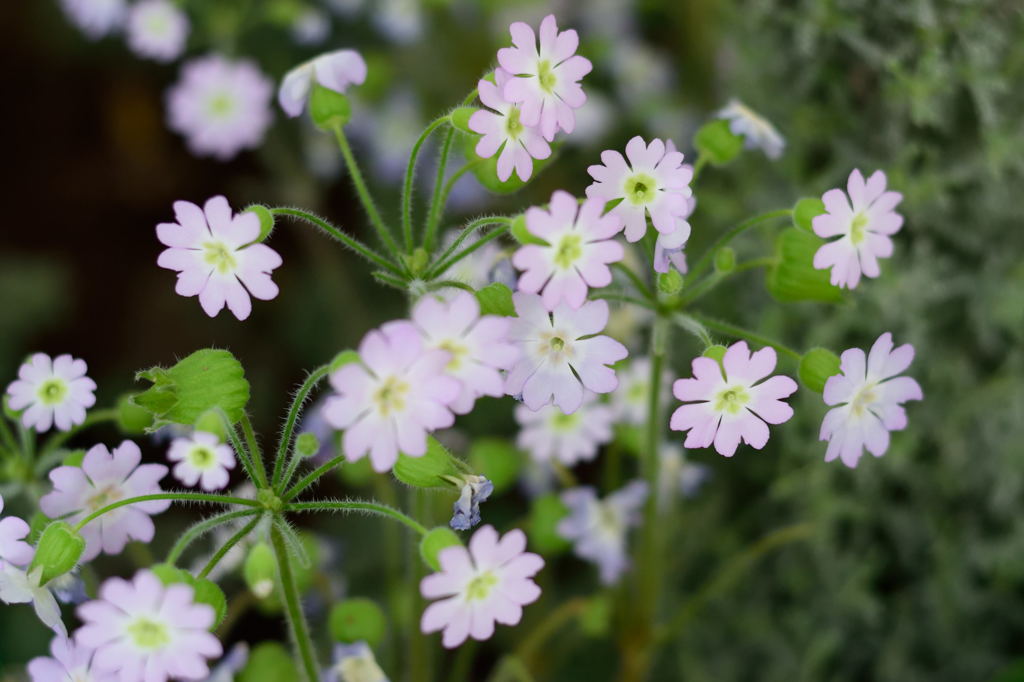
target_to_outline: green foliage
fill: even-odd
[[[504,284],[496,282],[483,287],[475,292],[476,297],[480,305],[481,315],[494,315],[510,317],[515,317],[516,313],[513,302],[511,290]]]
[[[452,484],[445,477],[457,477],[461,473],[459,468],[450,452],[433,437],[428,437],[427,451],[423,456],[415,457],[400,453],[393,470],[394,477],[408,485],[420,488],[450,488]]]
[[[239,421],[249,400],[250,389],[241,365],[231,353],[225,350],[205,349],[193,353],[168,369],[156,367],[137,373],[136,380],[145,379],[153,384],[149,389],[134,396],[134,403],[150,412],[155,419],[150,431],[170,423],[192,425],[201,415],[210,410],[222,410],[231,425]]]
[[[343,643],[352,643],[365,640],[371,647],[378,645],[383,639],[386,629],[386,621],[384,613],[378,605],[370,599],[362,598],[350,598],[335,605],[331,608],[328,618],[328,626],[332,637],[335,641]]]

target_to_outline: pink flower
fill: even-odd
[[[250,296],[263,300],[272,300],[280,292],[271,279],[270,272],[282,264],[282,259],[274,250],[262,243],[253,243],[260,235],[259,217],[249,212],[233,214],[227,200],[221,195],[208,200],[203,208],[186,200],[173,203],[177,223],[162,223],[157,226],[157,238],[169,248],[161,253],[157,262],[160,267],[178,271],[176,293],[188,297],[197,295],[204,312],[214,318],[226,305],[239,320],[244,320],[250,315],[252,307]]]
[[[728,348],[721,365],[709,357],[698,357],[691,362],[694,378],[677,380],[673,385],[674,396],[685,403],[672,414],[670,428],[679,431],[690,431],[683,446],[690,448],[714,446],[719,454],[731,457],[742,440],[756,449],[762,449],[770,436],[767,424],[780,424],[790,419],[793,413],[792,407],[781,401],[797,390],[797,384],[789,377],[778,375],[764,380],[776,367],[776,354],[773,348],[767,347],[751,354],[745,341],[739,341]]]
[[[34,549],[25,540],[29,533],[29,526],[22,518],[11,516],[0,518],[0,561],[4,561],[21,566],[28,564],[33,559]],[[0,514],[4,508],[4,500],[0,494]]]
[[[165,586],[154,573],[142,569],[131,581],[111,577],[100,586],[99,599],[84,603],[76,610],[83,624],[75,634],[76,644],[96,649],[91,666],[100,673],[116,673],[120,682],[165,682],[169,679],[200,680],[209,673],[207,659],[221,656],[222,646],[215,636],[208,631],[216,619],[212,606],[195,602],[193,587],[179,583]]]
[[[380,330],[371,331],[363,339],[359,348],[360,361],[346,364],[331,375],[330,382],[338,394],[327,399],[323,412],[324,417],[333,427],[344,430],[343,447],[345,456],[354,462],[369,453],[373,468],[379,472],[387,471],[394,465],[400,451],[409,456],[422,456],[426,452],[428,432],[453,425],[454,417],[450,407],[459,397],[462,387],[460,382],[445,373],[452,356],[446,351],[425,349],[420,333],[411,322],[391,322]]]
[[[604,287],[611,283],[612,277],[608,264],[622,260],[624,253],[622,245],[612,239],[622,228],[620,220],[611,214],[602,215],[605,201],[589,199],[579,206],[577,200],[569,193],[558,190],[552,196],[549,212],[535,206],[526,211],[526,227],[530,233],[546,241],[548,245],[526,244],[515,252],[512,261],[516,268],[524,271],[518,282],[518,290],[532,294],[543,291],[543,301],[546,308],[552,310],[563,301],[576,310],[586,301],[588,287]]]
[[[429,294],[418,301],[412,310],[412,321],[421,335],[426,348],[444,351],[450,356],[444,372],[459,381],[462,386],[457,398],[449,406],[455,414],[468,414],[472,409],[476,399],[482,396],[501,397],[505,395],[501,370],[510,369],[518,358],[520,350],[507,339],[511,318],[489,315],[481,316],[479,304],[475,296],[465,291],[459,291],[447,303]],[[391,324],[408,325],[405,321]]]
[[[24,410],[21,419],[22,424],[41,433],[47,431],[55,424],[59,430],[68,431],[74,426],[84,422],[87,409],[95,404],[96,383],[86,375],[87,366],[84,360],[74,358],[66,353],[53,359],[42,353],[36,353],[19,368],[19,379],[7,386],[8,404],[12,410]]]
[[[428,599],[441,599],[426,607],[421,620],[421,630],[427,634],[443,630],[442,644],[447,648],[457,647],[469,637],[483,641],[493,636],[495,622],[507,625],[517,625],[522,618],[522,607],[537,600],[542,592],[531,578],[539,572],[545,563],[539,555],[526,552],[526,535],[517,528],[500,537],[489,524],[476,531],[470,540],[468,550],[460,545],[444,548],[438,555],[441,570],[424,578],[419,585],[422,596]]]
[[[880,336],[872,346],[865,362],[865,352],[856,348],[845,350],[841,357],[841,373],[829,378],[825,384],[823,397],[826,404],[835,407],[826,414],[820,432],[820,440],[828,440],[825,462],[839,459],[850,468],[855,467],[865,448],[876,457],[884,455],[889,445],[889,432],[905,429],[908,417],[901,403],[923,399],[922,387],[912,378],[898,375],[908,368],[914,357],[914,348],[908,343],[893,350],[892,334],[887,332]]]
[[[28,664],[28,672],[33,682],[73,682],[81,680],[87,682],[117,682],[116,676],[93,671],[92,661],[94,653],[92,648],[80,645],[71,640],[58,636],[51,641],[50,648],[52,657],[35,657]]]
[[[260,144],[273,118],[270,102],[273,92],[273,84],[259,69],[255,62],[247,59],[231,60],[216,53],[187,61],[183,66],[179,80],[167,91],[167,122],[171,129],[185,136],[190,150],[198,156],[212,156],[223,161],[231,158],[244,149],[255,148]]]
[[[325,88],[344,94],[350,85],[360,85],[365,82],[367,71],[366,62],[358,52],[348,49],[344,49],[323,54],[294,68],[285,75],[278,92],[278,102],[287,115],[294,118],[302,113],[313,86],[314,81]]]
[[[504,85],[504,100],[520,104],[522,121],[527,126],[539,126],[544,138],[551,141],[559,128],[570,134],[575,126],[574,109],[581,107],[587,100],[579,81],[592,70],[591,62],[585,58],[575,54],[579,41],[575,29],[559,32],[554,15],[549,15],[540,22],[539,45],[533,29],[525,23],[515,22],[509,26],[514,47],[499,49],[497,55],[500,66],[515,77]]]
[[[187,486],[195,486],[198,482],[204,491],[213,491],[225,488],[229,480],[229,470],[235,468],[235,456],[230,446],[220,443],[218,436],[211,433],[197,431],[191,438],[180,437],[173,440],[167,455],[169,461],[177,463],[172,470],[173,476]]]
[[[595,180],[586,190],[587,196],[600,199],[605,202],[616,201],[620,202],[609,212],[620,217],[625,226],[625,236],[628,242],[636,242],[646,234],[648,215],[660,235],[673,235],[670,248],[681,248],[690,235],[690,226],[686,219],[692,211],[692,206],[688,200],[693,195],[689,184],[693,177],[693,167],[683,163],[684,155],[673,148],[669,149],[661,139],[654,139],[648,146],[640,136],[635,136],[626,144],[626,154],[629,164],[618,151],[605,150],[601,156],[603,164],[590,166],[587,171]]]
[[[126,439],[111,452],[102,444],[94,446],[86,453],[81,466],[60,466],[51,471],[49,475],[55,489],[40,499],[40,509],[51,518],[70,516],[64,520],[74,525],[89,514],[117,501],[133,497],[162,493],[159,482],[167,473],[167,467],[159,464],[140,464],[141,452],[135,443]],[[83,563],[92,559],[102,551],[108,554],[119,554],[129,539],[149,543],[154,537],[154,524],[149,516],[165,511],[171,503],[167,500],[154,500],[124,506],[105,513],[87,524],[80,530],[87,543],[82,558]]]
[[[494,111],[478,110],[470,118],[468,124],[471,130],[482,135],[475,149],[477,156],[488,158],[501,151],[497,163],[497,178],[503,182],[509,179],[514,168],[519,178],[524,182],[528,181],[532,173],[534,159],[547,159],[551,153],[549,144],[535,127],[524,125],[521,119],[520,107],[506,100],[502,94],[505,86],[512,77],[507,71],[497,67],[494,73],[495,83],[482,79],[477,83],[480,101]]]
[[[536,461],[548,461],[555,460],[567,466],[572,466],[579,462],[592,460],[596,457],[600,446],[612,440],[614,417],[612,408],[598,401],[597,395],[586,391],[581,408],[567,415],[554,405],[548,405],[535,412],[524,405],[516,406],[515,417],[521,428],[516,441],[518,447],[529,454]]]
[[[149,58],[165,63],[177,59],[184,51],[190,29],[190,24],[187,14],[171,0],[141,0],[130,7],[125,22],[126,39],[130,48],[140,57]]]
[[[581,407],[585,388],[596,393],[609,393],[619,386],[614,371],[610,366],[629,354],[622,344],[605,335],[598,335],[607,324],[609,315],[608,305],[604,300],[590,301],[575,310],[562,303],[549,313],[542,304],[540,296],[519,292],[512,296],[518,317],[514,319],[509,337],[522,348],[522,357],[507,375],[505,389],[507,394],[520,397],[528,408],[535,411],[552,402],[568,415]]]
[[[634,480],[602,499],[598,498],[595,489],[587,486],[568,489],[561,493],[561,500],[570,513],[558,522],[557,531],[560,536],[573,542],[575,555],[592,562],[598,566],[601,582],[606,585],[613,585],[629,567],[630,563],[627,547],[627,535],[630,528],[640,525],[642,518],[642,508],[648,496],[648,487],[645,481]]]
[[[818,269],[832,268],[830,280],[833,285],[854,289],[863,275],[872,278],[880,275],[878,259],[891,257],[894,246],[889,236],[899,231],[904,218],[893,210],[902,201],[902,194],[886,190],[886,175],[881,171],[876,171],[865,181],[860,171],[855,169],[849,176],[847,188],[850,200],[840,189],[829,190],[822,197],[827,213],[814,217],[812,224],[814,232],[821,238],[841,237],[820,247],[814,257],[813,266]]]

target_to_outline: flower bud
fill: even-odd
[[[726,165],[737,157],[742,150],[744,142],[743,138],[733,133],[730,128],[728,122],[722,119],[716,119],[702,126],[694,136],[694,145],[700,156],[708,159],[713,165],[718,166]]]
[[[306,432],[301,434],[296,438],[295,445],[295,450],[300,457],[306,458],[314,456],[320,450],[320,440],[312,433]]]
[[[386,623],[383,611],[371,600],[364,598],[352,598],[336,604],[331,610],[328,619],[330,632],[334,640],[343,643],[351,643],[363,640],[372,646],[380,643],[385,633]]]
[[[453,110],[449,116],[449,120],[452,126],[458,130],[465,133],[474,135],[478,134],[469,127],[469,119],[480,109],[470,106],[462,106]]]
[[[705,357],[713,359],[720,365],[722,364],[724,356],[727,351],[726,345],[716,344],[707,347],[702,354]]]
[[[819,393],[823,392],[825,384],[829,377],[840,373],[840,358],[834,353],[821,347],[808,350],[801,358],[798,370],[798,377],[804,386]]]
[[[27,572],[31,573],[35,568],[41,568],[40,586],[54,578],[66,574],[74,568],[85,549],[86,541],[70,524],[62,521],[56,521],[47,526],[39,540],[34,557]]]
[[[672,295],[676,294],[682,289],[684,281],[682,276],[674,267],[667,272],[659,274],[657,278],[657,286],[659,291],[667,295]]]
[[[433,571],[440,571],[440,566],[438,556],[441,551],[448,547],[462,545],[461,541],[458,535],[448,527],[436,527],[428,532],[421,540],[419,547],[421,558]]]
[[[351,119],[351,105],[347,96],[315,83],[309,101],[309,109],[311,118],[316,126],[322,130],[329,131],[343,126]]]
[[[736,260],[736,255],[734,250],[730,247],[724,247],[716,250],[714,257],[714,264],[715,270],[721,273],[729,273],[735,268]]]
[[[132,395],[128,394],[121,397],[116,405],[117,415],[117,425],[120,431],[127,435],[140,435],[145,433],[147,429],[151,427],[153,422],[153,416],[148,410],[135,404]]]
[[[263,541],[252,546],[246,558],[243,568],[243,576],[251,592],[260,599],[265,599],[273,594],[277,571],[276,560],[272,548]]]

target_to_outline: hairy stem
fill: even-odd
[[[412,213],[412,206],[413,184],[415,173],[415,168],[421,148],[432,132],[449,121],[449,117],[446,115],[431,122],[415,142],[412,148],[406,170],[401,194],[403,239],[406,251],[411,253],[413,248]]]
[[[801,353],[777,341],[729,323],[695,313],[689,313],[689,316],[707,328],[732,337],[747,340],[762,346],[770,346],[779,352],[789,356],[799,362],[802,357]]]
[[[196,523],[184,532],[175,543],[167,555],[165,562],[172,565],[176,564],[186,549],[194,542],[210,531],[219,526],[237,519],[259,514],[259,510],[253,509],[240,510],[222,513],[200,521]]]
[[[252,425],[248,415],[243,412],[241,422],[243,432],[257,478],[257,487],[268,487],[268,480],[263,460],[262,451],[256,439]]]
[[[337,125],[334,129],[336,138],[358,196],[379,237],[391,254],[397,258],[401,252],[391,232],[383,221],[378,211],[345,135],[341,125]]]
[[[255,527],[261,518],[257,517],[251,520],[231,537],[213,555],[197,576],[197,578],[202,579],[208,575],[231,549],[249,534]]]
[[[159,493],[128,498],[109,504],[91,513],[76,524],[75,530],[80,531],[86,524],[108,512],[118,508],[142,502],[162,500],[202,502],[225,504],[245,505],[251,507],[261,507],[262,505],[254,500],[244,498],[212,494],[196,493]]]
[[[298,495],[318,480],[332,469],[343,462],[345,458],[344,454],[339,454],[329,460],[308,474],[280,496],[283,501],[288,502]]]
[[[509,218],[508,221],[479,239],[469,246],[451,256],[432,269],[427,275],[427,279],[432,279],[440,276],[453,265],[485,245],[487,243],[499,237],[510,229],[511,221]]]
[[[754,216],[732,227],[717,238],[702,255],[693,268],[685,277],[685,285],[689,286],[712,265],[714,255],[717,250],[727,245],[736,237],[742,233],[766,221],[778,218],[791,216],[791,209],[779,209]]]
[[[289,483],[292,469],[289,465],[289,473],[282,482],[281,478],[285,460],[292,445],[294,429],[303,406],[312,390],[329,373],[330,365],[322,365],[309,374],[296,393],[292,401],[278,445],[273,468],[272,485],[275,491],[282,489]],[[292,456],[293,462],[297,455],[293,452]]]
[[[298,655],[305,673],[306,682],[319,682],[319,673],[313,646],[305,616],[302,610],[300,594],[296,583],[290,556],[280,530],[274,524],[270,530],[271,542],[277,562],[282,594],[288,620]]]
[[[405,275],[401,269],[371,248],[353,237],[346,234],[325,220],[315,215],[298,209],[282,207],[268,209],[274,215],[284,215],[304,221],[316,227],[370,262],[399,276]]]
[[[424,239],[424,248],[428,253],[432,248],[447,197],[445,190],[445,177],[450,150],[455,132],[455,128],[450,126],[441,148],[432,196],[429,207]]]
[[[421,535],[425,535],[429,530],[414,519],[396,509],[377,503],[358,500],[326,500],[322,501],[292,503],[285,505],[285,511],[329,511],[352,512],[366,512],[388,517],[401,523]]]

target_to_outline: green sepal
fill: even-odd
[[[776,239],[776,261],[767,271],[767,286],[771,295],[779,302],[817,301],[831,303],[837,303],[843,300],[843,291],[829,282],[830,274],[828,269],[814,269],[813,264],[814,254],[825,242],[815,235],[794,227],[782,231]]]
[[[258,599],[267,599],[273,594],[277,575],[277,563],[273,550],[268,543],[261,541],[251,546],[243,564],[242,574],[248,588]]]
[[[479,303],[481,315],[494,315],[508,317],[515,317],[516,313],[512,296],[512,291],[505,284],[494,282],[474,292]]]
[[[348,364],[361,361],[359,354],[353,350],[346,350],[338,353],[331,362],[329,368],[329,372],[333,373]]]
[[[830,377],[840,373],[840,358],[830,350],[819,347],[808,350],[801,358],[798,370],[798,376],[802,384],[809,389],[819,393],[823,392],[825,384]]]
[[[320,130],[331,131],[348,123],[351,117],[351,104],[347,96],[325,87],[318,83],[314,83],[309,99],[309,110],[312,121]]]
[[[116,407],[116,422],[119,429],[125,435],[142,435],[152,426],[154,417],[150,411],[134,403],[134,394],[125,394],[118,401]]]
[[[677,294],[682,290],[684,282],[684,278],[675,268],[671,268],[668,272],[657,274],[657,287],[660,292],[670,296]]]
[[[310,432],[306,432],[299,435],[295,441],[295,451],[300,457],[307,458],[316,455],[320,448],[320,442],[316,435]]]
[[[546,241],[530,232],[527,227],[525,213],[515,216],[512,220],[509,232],[512,237],[520,244],[534,244],[542,246],[550,246]]]
[[[333,606],[328,617],[329,630],[333,639],[341,643],[352,643],[360,641],[364,641],[373,648],[382,641],[386,631],[386,620],[382,609],[370,599],[357,597],[345,600]]]
[[[460,546],[462,542],[458,535],[450,528],[443,526],[431,529],[420,540],[419,549],[421,558],[433,571],[440,571],[440,566],[438,556],[443,549],[453,546]]]
[[[258,217],[260,224],[260,230],[259,235],[254,243],[264,242],[270,236],[275,226],[275,218],[268,208],[262,205],[257,204],[253,204],[245,208],[243,212],[248,212],[253,213]]]
[[[480,109],[472,106],[460,106],[452,111],[449,116],[449,121],[453,127],[462,132],[473,135],[477,134],[469,127],[469,119]]]
[[[694,145],[699,155],[716,166],[723,166],[734,160],[742,150],[744,142],[742,137],[734,134],[730,129],[728,122],[722,119],[716,119],[705,124],[696,133],[694,139]]]
[[[452,483],[445,477],[459,477],[462,472],[451,453],[433,437],[428,437],[426,452],[423,456],[415,457],[400,453],[398,459],[393,468],[393,474],[398,480],[408,485],[420,488],[452,488]]]
[[[133,403],[151,412],[155,421],[147,430],[151,432],[167,424],[193,425],[202,414],[210,410],[221,410],[232,425],[241,419],[251,394],[241,363],[227,350],[205,349],[193,353],[170,368],[155,367],[136,373],[136,380],[145,379],[154,385],[133,397]]]
[[[705,357],[711,358],[721,365],[723,361],[725,353],[727,352],[727,347],[720,344],[715,344],[705,348],[702,354]]]
[[[476,154],[475,148],[480,136],[476,134],[462,136],[464,154],[469,162],[473,163],[472,172],[482,186],[489,191],[496,194],[505,195],[515,193],[524,187],[527,183],[521,180],[514,170],[506,181],[499,180],[497,174],[497,161],[500,156],[500,151],[485,159]],[[552,152],[547,159],[540,160],[534,159],[530,181],[534,180],[538,175],[550,165],[557,156],[557,150],[563,143],[557,142],[551,144]]]
[[[35,569],[41,567],[40,585],[44,585],[52,579],[67,573],[74,568],[86,548],[86,540],[69,524],[62,521],[55,521],[47,526],[39,539],[34,556],[28,570],[29,574]]]
[[[797,227],[809,233],[813,233],[813,219],[817,216],[827,213],[823,201],[819,198],[802,198],[795,203],[793,210],[793,224]]]

